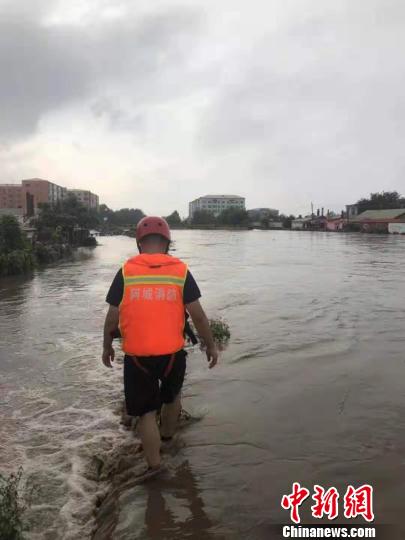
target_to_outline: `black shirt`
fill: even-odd
[[[106,298],[106,302],[113,306],[118,307],[122,300],[124,292],[124,282],[121,268],[117,273],[111,285]],[[183,290],[183,303],[188,304],[197,300],[202,296],[199,288],[191,273],[188,270]]]

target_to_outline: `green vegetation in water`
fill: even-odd
[[[0,277],[2,276],[23,273],[32,270],[35,265],[35,258],[29,243],[22,232],[17,219],[13,216],[5,215],[0,218]]]
[[[229,326],[224,320],[220,319],[210,319],[209,321],[211,330],[213,334],[214,341],[219,344],[224,344],[229,341],[231,335]]]
[[[37,242],[33,246],[26,238],[16,218],[12,216],[7,215],[0,218],[0,277],[8,276],[26,273],[32,271],[39,264],[54,262],[66,256],[71,255],[72,251],[71,247],[67,244],[54,243],[52,244],[46,244],[42,242]]]
[[[0,277],[26,273],[35,269],[38,265],[52,263],[72,255],[72,248],[80,246],[87,247],[97,247],[97,239],[89,235],[88,227],[98,223],[98,216],[95,211],[87,209],[74,198],[69,198],[55,205],[43,204],[37,217],[31,219],[31,224],[35,229],[34,239],[29,241],[15,216],[7,215],[0,217]]]
[[[16,474],[10,474],[7,478],[0,473],[0,536],[1,540],[21,540],[24,538],[23,533],[23,515],[29,505],[29,497],[26,491],[21,485],[23,472],[21,468]]]
[[[217,319],[211,318],[209,322],[215,343],[221,348],[227,344],[231,336],[230,328],[227,322],[220,318]],[[196,330],[190,321],[190,325],[195,334],[197,335],[203,349],[206,347],[203,339],[197,334]]]
[[[35,259],[32,251],[28,250],[15,250],[7,254],[0,254],[0,277],[3,276],[19,274],[28,272],[32,270],[35,266]]]

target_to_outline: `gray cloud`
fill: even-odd
[[[378,0],[358,1],[292,0],[256,1],[253,5],[239,0],[200,0],[180,6],[169,0],[138,0],[85,0],[81,2],[39,0],[4,4],[8,9],[0,9],[0,69],[3,76],[0,88],[0,141],[16,147],[19,140],[34,141],[35,155],[10,153],[8,162],[3,151],[0,172],[27,175],[32,163],[42,175],[41,168],[50,166],[46,155],[53,135],[64,143],[63,156],[54,170],[68,179],[100,166],[93,178],[103,176],[101,153],[113,175],[118,175],[121,187],[112,200],[116,206],[127,204],[125,195],[139,186],[139,205],[163,204],[162,212],[169,212],[179,199],[184,212],[186,201],[208,191],[235,191],[247,196],[249,206],[269,205],[296,212],[305,211],[311,201],[336,209],[372,190],[395,189],[405,192],[403,145],[405,137],[405,100],[403,90],[405,80],[404,35],[405,6],[401,0]],[[81,124],[73,136],[76,153],[70,153],[69,122]],[[85,16],[74,19],[69,11],[71,4],[84,9]],[[15,154],[27,156],[24,164],[9,163]],[[42,132],[33,137],[42,118]]]
[[[148,15],[140,20],[135,16],[99,22],[92,26],[68,25],[46,25],[40,20],[41,8],[37,11],[31,9],[22,16],[9,9],[0,20],[0,71],[3,75],[0,87],[0,135],[3,140],[28,135],[33,132],[44,114],[73,102],[93,98],[98,95],[119,92],[129,96],[133,106],[151,100],[167,100],[171,93],[178,92],[177,82],[170,81],[170,71],[178,69],[187,57],[187,43],[200,27],[201,19],[197,10],[172,8],[166,12]],[[133,126],[133,122],[118,122],[117,112],[119,108],[115,105],[113,111],[107,106],[104,114],[112,114],[112,124]],[[104,97],[98,104],[98,114],[108,98]]]
[[[0,23],[0,71],[3,75],[0,87],[0,97],[1,135],[8,137],[29,133],[34,130],[41,115],[52,108],[84,95],[89,85],[86,67],[76,52],[69,48],[74,36],[42,28],[24,21],[13,20]]]
[[[354,3],[338,12],[318,14],[300,22],[292,21],[288,27],[266,36],[239,61],[240,69],[232,79],[223,84],[213,105],[207,111],[200,135],[201,144],[207,155],[222,155],[232,149],[249,150],[253,182],[272,185],[274,190],[295,190],[294,198],[317,196],[331,205],[343,204],[348,197],[341,191],[364,194],[370,189],[381,189],[405,183],[403,179],[403,142],[405,138],[405,96],[402,89],[405,83],[405,58],[399,53],[405,46],[404,32],[405,5],[398,1],[385,2],[376,0],[370,3]]]
[[[236,78],[224,84],[219,93],[214,107],[210,109],[203,132],[204,141],[207,146],[242,144],[288,139],[292,144],[312,145],[311,139],[322,136],[326,140],[344,135],[360,126],[371,116],[378,116],[378,122],[397,121],[397,112],[403,110],[405,98],[401,88],[405,78],[405,62],[398,53],[405,43],[402,26],[374,26],[351,19],[324,16],[304,23],[278,35],[272,35],[260,42],[251,53],[243,58]],[[396,24],[405,14],[405,5],[397,3]],[[364,134],[371,134],[366,126]]]

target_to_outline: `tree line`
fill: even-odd
[[[275,221],[282,223],[284,228],[291,228],[291,224],[296,216],[275,213],[270,210],[267,215],[259,217],[252,216],[244,209],[230,207],[224,210],[219,215],[215,215],[207,210],[198,210],[194,213],[192,218],[182,219],[177,209],[169,215],[165,217],[171,227],[186,227],[190,225],[200,226],[240,226],[245,227],[257,222],[264,228],[271,227],[271,223]],[[146,215],[140,208],[123,208],[119,210],[113,210],[103,203],[100,207],[98,215],[92,215],[97,220],[93,224],[93,228],[120,228],[124,227],[133,228]],[[369,198],[362,198],[357,202],[360,212],[372,209],[386,209],[405,208],[405,198],[395,191],[391,192],[384,192],[371,193]]]
[[[146,215],[140,208],[124,208],[117,210],[113,210],[103,203],[99,209],[99,225],[106,227],[106,226],[113,227],[131,227],[136,226],[141,219]],[[181,218],[177,210],[165,217],[165,218],[171,226],[180,226],[184,224],[184,222]]]
[[[390,191],[383,191],[381,192],[371,193],[369,198],[361,198],[356,204],[358,205],[359,213],[369,210],[398,209],[405,208],[405,197],[401,196],[397,191],[388,192]]]
[[[37,262],[48,262],[59,258],[69,252],[69,246],[80,245],[95,245],[95,239],[88,236],[88,229],[95,229],[114,234],[122,233],[124,229],[129,229],[132,235],[137,224],[145,215],[140,208],[125,208],[115,211],[102,204],[98,211],[86,208],[73,195],[53,205],[47,204],[41,205],[37,216],[29,223],[36,229],[36,243],[28,242],[16,218],[7,215],[0,218],[0,275],[14,274],[33,268]],[[281,222],[284,228],[290,228],[295,216],[278,215],[277,211],[270,211],[266,214],[252,214],[243,209],[231,207],[223,210],[218,216],[205,210],[197,210],[191,219],[182,220],[177,210],[165,217],[171,227],[206,226],[220,226],[245,227],[258,224],[263,228],[269,228],[274,221]],[[375,210],[405,208],[405,198],[396,191],[383,191],[370,194],[369,198],[362,198],[357,202],[359,213],[369,210]]]
[[[228,226],[235,226],[246,227],[254,225],[258,225],[263,228],[270,228],[274,222],[281,223],[284,228],[290,228],[295,216],[280,214],[276,211],[269,211],[262,214],[258,212],[255,214],[250,213],[243,209],[231,207],[224,209],[218,216],[206,210],[199,210],[195,211],[191,220],[187,220],[187,224],[195,225]]]

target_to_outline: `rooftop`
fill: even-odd
[[[208,198],[225,199],[225,198],[228,199],[228,198],[235,199],[243,199],[245,198],[237,195],[232,195],[222,194],[218,195],[212,194],[214,195],[210,194],[198,198],[195,200]]]
[[[376,220],[397,219],[401,217],[401,216],[405,216],[405,208],[399,209],[372,210],[368,210],[356,216],[355,221],[369,220]]]
[[[33,178],[23,179],[22,182],[41,181],[39,182],[52,182],[48,180],[35,177],[36,178]]]
[[[259,208],[253,208],[248,210],[248,212],[265,212],[263,211],[270,212],[280,212],[276,209],[274,209],[266,207],[261,207]]]

